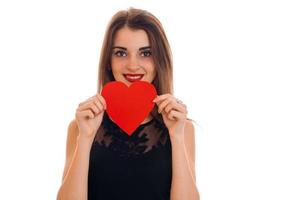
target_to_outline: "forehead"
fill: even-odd
[[[124,28],[119,29],[116,34],[114,39],[114,43],[113,46],[120,46],[125,47],[128,49],[133,49],[131,50],[137,49],[141,48],[139,47],[150,46],[149,41],[147,34],[144,30],[140,29],[136,30],[131,29],[127,27],[122,27]]]

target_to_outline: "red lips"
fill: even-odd
[[[125,79],[130,82],[132,82],[139,81],[143,78],[144,74],[124,74]]]

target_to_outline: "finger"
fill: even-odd
[[[165,106],[169,104],[172,100],[173,99],[165,99],[165,100],[161,102],[158,106],[158,112],[161,113],[161,112],[164,108]]]
[[[186,119],[186,114],[180,112],[175,110],[171,110],[168,114],[168,118],[172,120],[179,119]]]
[[[96,107],[95,101],[91,101],[90,103],[89,101],[90,109],[93,113],[94,112],[95,115],[98,115],[100,112],[101,111],[98,107],[97,105]]]
[[[88,102],[92,101],[94,99],[95,95],[91,97],[90,97],[84,101],[80,103],[79,103],[78,107],[87,103]]]
[[[166,111],[164,109],[161,113],[164,117],[168,118],[168,113],[164,112]],[[169,119],[172,120],[174,119]]]
[[[99,94],[96,95],[99,100],[102,104],[105,109],[107,108],[107,105],[105,100],[103,96]]]
[[[173,96],[171,94],[167,93],[168,94],[164,94],[156,97],[153,101],[154,102],[158,102],[163,100],[167,98]]]
[[[90,97],[89,99],[88,99],[84,101],[79,103],[78,106],[79,107],[91,101]]]
[[[89,118],[87,117],[91,118],[94,118],[95,116],[92,111],[88,109],[89,110],[77,111],[76,113],[76,117],[81,118]]]
[[[170,110],[174,109],[180,112],[187,114],[186,106],[185,108],[183,105],[173,101],[171,102],[167,105],[166,104],[165,110],[168,114],[170,111]]]
[[[172,102],[170,102],[165,108],[165,112],[168,113],[173,109],[175,109],[174,103]]]
[[[100,110],[95,104],[93,101],[91,101],[81,106],[76,110],[81,111],[88,109],[90,109],[96,116],[100,111]]]
[[[96,97],[94,102],[97,107],[98,107],[99,111],[100,112],[104,111],[104,107],[98,98],[97,99]]]

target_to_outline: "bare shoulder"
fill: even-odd
[[[71,120],[71,121],[68,126],[67,141],[67,149],[74,146],[75,147],[78,134],[79,134],[78,129],[78,127],[75,119]],[[71,148],[70,150],[72,150]]]
[[[194,125],[192,121],[187,119],[185,124],[184,133],[185,131],[184,136],[186,146],[190,146],[188,147],[194,148],[195,144],[195,130]],[[192,150],[194,149],[190,149]]]
[[[192,172],[192,173],[194,180],[196,180],[195,169],[195,130],[194,125],[192,121],[187,119],[185,124],[184,133],[184,142],[187,155],[189,160],[189,164],[191,168]]]
[[[193,120],[186,119],[185,128],[185,132],[191,132],[189,133],[194,134],[195,131],[193,122],[191,121]]]
[[[77,124],[75,119],[71,120],[71,121],[68,126],[68,136],[71,135],[71,136],[74,135],[78,134],[78,129]]]
[[[75,119],[72,119],[68,126],[67,136],[66,145],[66,157],[64,170],[62,180],[63,180],[68,170],[74,153],[76,146],[77,142],[78,130],[77,124]]]

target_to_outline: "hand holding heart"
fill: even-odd
[[[158,105],[158,111],[162,113],[162,116],[165,124],[171,134],[176,133],[181,133],[183,130],[187,113],[186,107],[184,104],[180,103],[170,94],[165,94],[158,96],[155,87],[151,84],[147,82],[143,81],[137,81],[133,83],[128,88],[124,83],[117,81],[106,84],[101,93],[106,100],[107,104],[107,109],[106,111],[108,114],[122,130],[123,129],[128,135],[132,135],[134,131],[149,114],[155,105],[154,102]]]
[[[85,101],[79,104],[79,105],[76,111],[76,121],[79,131],[79,135],[92,140],[94,137],[98,129],[102,122],[104,112],[106,109],[106,102],[104,98],[99,94],[96,94]]]
[[[113,81],[106,84],[100,93],[79,104],[76,113],[76,120],[80,133],[88,138],[93,139],[103,119],[104,111],[114,120],[114,122],[130,136],[131,136],[136,129],[150,113],[156,103],[158,107],[158,112],[161,113],[165,124],[168,129],[170,134],[182,135],[185,123],[187,112],[186,106],[178,101],[175,97],[170,94],[165,94],[158,96],[157,95],[155,87],[150,83],[142,81],[136,81],[128,88],[124,83],[117,81]]]
[[[186,105],[177,100],[173,95],[169,94],[164,94],[159,96],[158,96],[152,101],[157,104],[158,108],[158,112],[161,113],[165,124],[169,131],[169,133],[173,136],[172,134],[183,134],[183,132],[185,124],[187,117],[187,109]]]

